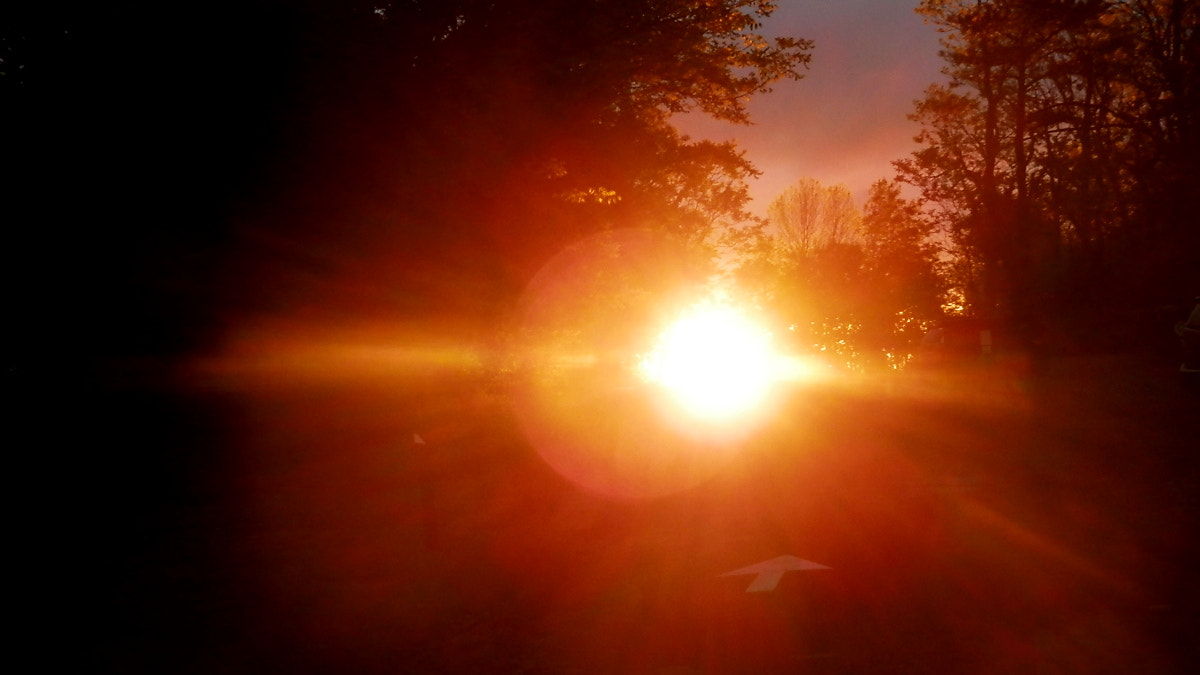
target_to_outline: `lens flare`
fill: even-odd
[[[639,368],[644,378],[664,388],[688,414],[701,419],[724,420],[735,418],[758,408],[766,398],[775,379],[775,356],[770,343],[770,334],[730,307],[700,307],[688,312],[665,330],[652,350],[641,358]]]

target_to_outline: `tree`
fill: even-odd
[[[957,284],[965,290],[969,311],[1036,332],[1050,322],[1068,321],[1086,299],[1103,293],[1110,307],[1147,305],[1152,297],[1186,296],[1186,287],[1200,282],[1200,272],[1181,250],[1194,250],[1198,228],[1187,225],[1195,197],[1196,171],[1197,4],[1194,0],[1059,1],[1005,0],[926,0],[917,9],[943,31],[946,84],[931,86],[911,117],[923,126],[917,139],[924,147],[896,165],[900,179],[918,187],[956,255]]]
[[[747,101],[781,79],[801,77],[811,44],[803,40],[762,38],[759,28],[775,8],[763,0],[250,0],[156,7],[120,1],[98,4],[67,0],[48,6],[7,3],[0,24],[0,111],[9,229],[19,234],[13,249],[31,252],[11,272],[13,289],[69,269],[62,286],[73,291],[54,300],[15,298],[22,319],[69,343],[79,331],[61,316],[94,328],[87,349],[141,352],[213,345],[223,327],[260,313],[316,313],[323,319],[362,314],[459,313],[489,325],[551,254],[585,235],[611,227],[654,227],[688,238],[699,251],[707,248],[708,227],[743,218],[750,165],[733,145],[691,141],[672,128],[669,116],[689,109],[740,124],[748,121]],[[80,352],[58,344],[48,354]]]
[[[854,285],[853,278],[861,262],[858,228],[861,216],[846,186],[825,186],[811,178],[804,178],[786,190],[769,205],[765,230],[759,235],[769,237],[769,268],[775,270],[773,283],[781,285],[775,294],[776,311],[787,317],[787,323],[796,323],[805,314],[815,314],[832,316],[844,313],[852,302],[849,296]]]
[[[725,241],[737,261],[731,276],[741,295],[750,299],[779,326],[786,326],[796,348],[821,352],[849,369],[902,368],[932,321],[941,316],[945,282],[942,274],[941,247],[932,240],[934,222],[919,203],[903,198],[899,182],[880,180],[872,185],[864,210],[860,212],[844,186],[826,187],[807,177],[783,193],[770,207],[771,220],[730,231]]]
[[[1030,269],[1041,262],[1033,260],[1039,222],[1031,205],[1036,190],[1032,173],[1036,151],[1028,132],[1031,92],[1044,73],[1044,55],[1058,27],[1057,17],[1037,3],[1014,0],[987,2],[975,0],[926,0],[916,9],[945,33],[942,53],[949,85],[931,87],[912,118],[926,126],[917,139],[927,146],[915,161],[898,163],[903,178],[921,185],[930,184],[926,197],[934,201],[955,200],[958,220],[949,226],[963,235],[958,238],[978,252],[980,277],[964,284],[973,291],[972,304],[980,314],[1022,315],[1027,308],[1020,300],[1033,294],[1027,283],[1032,277]]]
[[[1200,266],[1193,252],[1200,248],[1200,231],[1194,215],[1200,210],[1200,195],[1195,187],[1200,183],[1200,3],[1195,0],[1127,0],[1113,3],[1104,16],[1116,44],[1120,45],[1121,68],[1113,73],[1113,84],[1125,94],[1116,112],[1129,130],[1126,158],[1132,159],[1134,209],[1132,227],[1121,228],[1116,243],[1125,250],[1113,274],[1123,282],[1131,276],[1141,279],[1140,283],[1113,288],[1165,300],[1186,298],[1200,286]]]
[[[302,250],[318,249],[338,270],[372,279],[368,285],[394,295],[396,287],[413,287],[412,301],[447,307],[499,306],[554,252],[597,230],[645,226],[674,233],[711,257],[711,228],[747,218],[745,180],[756,171],[732,144],[694,142],[670,125],[671,114],[696,111],[739,124],[748,121],[746,102],[782,78],[799,78],[808,61],[809,42],[790,38],[765,39],[756,32],[775,7],[761,0],[530,0],[380,3],[321,1],[302,20],[307,37],[304,104],[311,112],[299,135],[312,140],[298,147],[297,173],[286,181],[312,187],[298,192],[312,201],[296,211],[313,215],[312,222],[287,225],[286,238],[303,237]],[[479,283],[438,284],[451,270],[479,276]]]
[[[880,179],[872,185],[863,211],[862,226],[864,245],[863,283],[870,287],[864,303],[862,340],[874,354],[884,354],[892,365],[903,363],[912,353],[931,323],[942,315],[943,280],[940,271],[939,246],[932,241],[933,225],[918,203],[902,198],[900,184]]]
[[[840,244],[851,244],[857,241],[860,215],[848,188],[844,185],[824,186],[812,178],[805,178],[788,188],[768,206],[768,218],[774,228],[781,243],[799,257],[806,257],[825,247]]]
[[[858,233],[860,214],[845,186],[827,187],[810,178],[803,178],[774,200],[768,210],[769,218],[755,225],[729,230],[724,241],[737,260],[731,276],[740,296],[749,299],[777,325],[786,328],[798,348],[825,351],[844,363],[853,362],[855,346],[846,340],[854,330],[854,316],[860,304],[859,274],[864,260]]]

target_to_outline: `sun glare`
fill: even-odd
[[[644,377],[662,387],[690,414],[699,418],[721,420],[732,418],[754,410],[764,401],[774,380],[774,354],[771,348],[769,333],[731,308],[719,307],[702,307],[689,312],[667,328],[651,351],[642,357],[639,366]]]

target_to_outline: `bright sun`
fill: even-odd
[[[703,419],[726,420],[752,411],[764,401],[774,380],[773,368],[774,354],[771,348],[769,333],[731,308],[719,307],[701,307],[691,311],[669,326],[649,353],[643,356],[639,365],[643,376],[666,389],[689,414]]]

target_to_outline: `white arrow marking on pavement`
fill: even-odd
[[[736,570],[724,573],[718,576],[757,575],[745,592],[768,592],[774,590],[782,578],[785,572],[795,570],[807,570],[830,569],[830,567],[788,555],[778,557]]]

